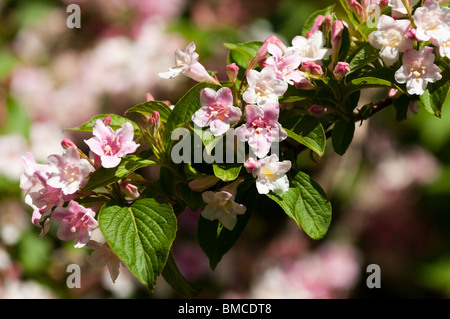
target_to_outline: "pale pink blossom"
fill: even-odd
[[[58,207],[52,212],[52,218],[60,223],[57,233],[58,238],[64,241],[75,240],[75,248],[81,248],[88,242],[91,236],[93,229],[97,228],[98,224],[97,220],[95,218],[95,213],[92,209],[84,207],[77,202],[72,200],[69,203],[67,207]]]
[[[188,185],[190,189],[196,192],[201,192],[215,185],[220,179],[213,175],[210,175],[203,177],[190,181]]]
[[[443,71],[434,63],[435,57],[432,47],[425,46],[419,51],[412,49],[405,52],[402,59],[403,65],[395,72],[395,78],[398,83],[406,83],[407,90],[410,95],[415,94],[420,95],[424,93],[428,83],[434,83],[442,78],[441,72]]]
[[[65,149],[62,155],[55,154],[48,156],[48,161],[50,170],[50,174],[47,180],[47,184],[52,187],[61,189],[64,195],[74,194],[76,192],[86,184],[89,174],[95,170],[90,163],[85,159],[81,158],[76,148],[74,147],[70,147]]]
[[[209,220],[213,220],[218,219],[221,224],[228,230],[233,230],[234,227],[237,221],[237,215],[241,215],[245,213],[246,209],[244,205],[235,202],[236,190],[237,184],[241,181],[239,180],[224,187],[217,192],[209,191],[202,192],[202,198],[206,205],[202,212],[203,217]]]
[[[278,121],[279,113],[279,108],[278,104],[270,103],[272,104],[266,104],[262,107],[254,105],[247,105],[245,109],[246,124],[242,125],[235,130],[235,135],[242,141],[247,141],[251,149],[255,155],[261,158],[267,155],[273,142],[279,142],[285,139],[288,136],[286,132]]]
[[[265,65],[273,66],[277,73],[277,78],[283,80],[291,85],[295,82],[299,82],[303,78],[301,74],[298,69],[300,65],[301,61],[301,57],[296,50],[288,50],[284,52],[276,45],[269,43],[267,47],[271,56],[265,60]]]
[[[225,133],[230,128],[230,124],[239,121],[242,115],[240,108],[233,106],[233,95],[231,89],[224,87],[216,91],[210,88],[203,89],[200,93],[200,100],[202,107],[193,114],[192,120],[198,127],[205,127],[209,126],[212,134],[215,136],[219,136]]]
[[[433,0],[427,0],[423,6],[416,9],[414,13],[414,22],[416,26],[416,38],[420,41],[428,41],[435,40],[436,42],[440,42],[447,38],[450,33],[450,8],[446,7],[440,8],[439,3]]]
[[[217,84],[221,84],[209,74],[204,67],[199,61],[199,55],[195,51],[196,47],[194,42],[191,42],[185,49],[184,51],[177,49],[175,53],[175,67],[171,67],[167,72],[163,72],[159,73],[159,77],[167,79],[172,79],[181,75],[189,77],[198,82],[207,82]]]
[[[437,47],[439,51],[439,55],[442,57],[446,57],[450,59],[450,30],[449,32],[446,39],[438,42],[439,41],[432,40],[432,43]]]
[[[128,154],[135,152],[139,145],[133,141],[134,135],[134,127],[128,122],[124,123],[121,128],[114,131],[110,126],[106,126],[101,119],[97,119],[93,128],[93,137],[88,140],[85,140],[85,142],[93,153],[100,157],[101,165],[106,168],[116,167],[120,162],[122,157]]]
[[[396,20],[386,15],[382,15],[379,20],[378,25],[378,30],[371,33],[368,39],[370,44],[375,48],[380,50],[380,56],[387,67],[390,66],[396,62],[399,58],[399,52],[404,52],[413,47],[414,41],[408,37],[408,32],[411,27],[410,20]]]
[[[271,155],[263,158],[256,161],[250,158],[243,165],[250,170],[252,174],[256,179],[256,185],[257,189],[260,194],[268,194],[271,190],[276,194],[281,194],[285,192],[289,189],[289,181],[286,173],[290,170],[292,165],[288,159],[281,162],[276,154]]]
[[[285,81],[278,79],[277,70],[271,66],[267,66],[259,72],[256,70],[252,70],[248,71],[247,77],[247,81],[249,85],[248,89],[244,92],[243,97],[244,101],[251,104],[257,104],[261,106],[267,103],[273,103],[278,102],[278,98],[286,92],[288,85]]]
[[[36,163],[33,154],[27,151],[27,155],[22,157],[23,167],[24,165],[24,171],[20,178],[20,187],[23,191],[27,192],[31,190],[37,183],[41,183],[42,181],[46,181],[50,173],[50,169],[48,165],[40,164]]]
[[[389,0],[389,7],[391,7],[392,11],[392,17],[394,18],[398,18],[406,16],[408,14],[408,10],[411,10],[413,6],[414,6],[420,1],[418,0]],[[405,7],[404,3],[405,3],[409,6],[407,7],[409,8]]]
[[[292,40],[292,44],[295,49],[298,50],[303,62],[308,61],[320,61],[326,58],[331,55],[331,49],[325,47],[326,41],[325,37],[321,31],[317,31],[308,38],[301,36],[295,36]]]
[[[265,40],[263,44],[258,50],[251,64],[251,67],[257,63],[258,63],[265,59],[266,57],[269,53],[268,49],[268,45],[271,44],[275,45],[284,52],[287,48],[283,41],[276,36],[272,35]]]

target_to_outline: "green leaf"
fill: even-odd
[[[189,90],[176,104],[173,110],[168,117],[165,129],[165,133],[164,140],[167,147],[171,141],[171,135],[173,131],[177,128],[185,125],[190,122],[191,122],[192,116],[201,106],[200,99],[200,93],[203,89],[208,87],[217,90],[222,87],[214,84],[206,83],[199,83]]]
[[[333,13],[334,7],[336,5],[332,5],[323,9],[316,11],[310,15],[304,24],[301,33],[302,36],[306,36],[306,35],[311,29],[313,25],[315,20],[319,15],[323,15],[325,17]]]
[[[306,174],[302,172],[298,172],[291,180],[290,187],[285,193],[278,195],[271,193],[266,195],[279,204],[288,216],[294,220],[299,228],[301,227],[308,236],[315,240],[323,238],[327,232],[331,223],[332,211],[331,204],[323,190],[319,185]]]
[[[437,117],[441,117],[442,106],[448,94],[450,87],[450,69],[446,63],[440,63],[439,65],[443,71],[441,74],[442,75],[442,79],[434,83],[428,83],[427,89],[425,91],[421,96],[420,94],[420,100],[425,110]]]
[[[302,115],[293,118],[283,123],[283,127],[287,133],[289,137],[300,143],[304,145],[316,153],[320,156],[323,156],[325,149],[326,139],[324,130],[321,124],[315,117],[306,115]]]
[[[162,272],[162,274],[167,283],[172,287],[177,294],[185,298],[193,298],[199,293],[201,289],[197,287],[190,282],[182,275],[177,266],[173,257],[172,253],[170,253],[165,267]]]
[[[214,163],[213,165],[212,163],[214,174],[214,175],[223,181],[227,182],[228,181],[232,181],[236,179],[239,175],[240,172],[243,165],[242,163],[229,163],[231,164],[223,163]]]
[[[111,122],[110,127],[114,130],[120,129],[125,122],[131,123],[135,131],[135,135],[141,135],[139,128],[136,123],[135,123],[124,117],[120,116],[116,114],[100,114],[93,117],[88,121],[80,126],[66,129],[64,130],[77,131],[92,132],[93,128],[94,125],[97,119],[99,119],[103,120],[105,117],[110,116],[111,118]]]
[[[355,127],[355,123],[352,121],[348,121],[341,119],[336,122],[332,132],[332,145],[336,153],[343,155],[346,151],[351,143],[354,133]]]
[[[162,122],[166,122],[172,111],[169,106],[163,102],[159,101],[147,101],[147,102],[136,105],[128,109],[125,113],[126,116],[128,113],[132,113],[134,112],[151,116],[153,115],[153,111],[157,111],[160,115],[160,119]]]
[[[148,159],[148,153],[143,153],[139,155],[128,155],[124,157],[121,161],[119,165],[113,168],[107,168],[101,167],[96,170],[91,176],[89,180],[83,189],[83,191],[87,191],[106,186],[113,183],[118,181],[125,177],[132,172],[144,167],[151,165],[155,165],[157,163]]]
[[[138,199],[130,206],[122,206],[112,202],[105,204],[99,212],[99,226],[107,242],[112,249],[133,274],[137,277],[140,282],[150,289],[153,289],[157,279],[165,266],[177,229],[177,220],[169,203],[158,201],[153,198]]]
[[[224,45],[230,50],[228,60],[229,64],[234,62],[240,67],[238,68],[245,70],[247,67],[250,60],[252,60],[263,43],[262,41],[251,41],[244,43],[225,43]]]
[[[359,69],[371,62],[379,58],[379,51],[374,48],[369,44],[371,43],[365,43],[351,54],[347,60],[349,64],[350,73],[354,72]]]
[[[363,78],[358,78],[353,80],[348,83],[346,87],[348,92],[346,93],[348,94],[368,88],[387,87],[391,87],[393,86],[392,82],[383,79],[372,77],[361,77]]]
[[[257,194],[253,179],[248,179],[239,185],[237,189],[237,193],[235,201],[246,206],[246,210],[245,214],[237,216],[237,222],[232,231],[225,228],[216,220],[212,221],[206,219],[201,216],[198,221],[198,225],[197,232],[199,245],[208,257],[210,262],[210,268],[214,270],[223,257],[233,246],[239,238],[245,228],[257,201]]]

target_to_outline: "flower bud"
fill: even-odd
[[[129,182],[130,181],[125,180],[120,183],[120,188],[121,190],[126,196],[134,199],[139,197],[140,194],[139,194],[137,186],[134,185]]]
[[[103,124],[104,122],[105,126],[109,126],[110,125],[112,120],[111,116],[107,115],[109,116],[106,116],[103,120]]]
[[[317,64],[313,61],[307,61],[303,62],[300,69],[301,71],[309,74],[314,77],[317,77],[323,74],[323,71],[320,65]]]
[[[308,38],[317,31],[320,30],[325,20],[325,17],[322,15],[318,15],[315,20],[311,29],[311,30],[308,31],[305,37]]]
[[[232,63],[226,66],[226,71],[228,76],[230,80],[230,81],[235,82],[236,79],[239,71],[239,67],[234,63]]]
[[[333,71],[333,73],[336,79],[339,80],[343,78],[346,74],[350,72],[349,65],[347,62],[338,62],[336,66]]]
[[[147,103],[149,101],[154,101],[155,100],[152,94],[148,93],[146,95],[146,99]]]
[[[308,79],[304,78],[302,80],[298,82],[294,82],[294,86],[298,89],[305,90],[310,90],[314,89],[314,85]]]
[[[69,139],[63,139],[61,143],[61,146],[65,149],[70,148],[68,147],[73,147],[77,148],[77,146]]]
[[[327,112],[327,108],[323,106],[319,105],[312,105],[308,110],[308,112],[312,115],[316,117],[319,117],[323,115]]]

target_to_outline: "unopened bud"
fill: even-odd
[[[398,90],[393,88],[391,88],[388,93],[388,97],[391,99],[395,99],[399,98],[402,94],[403,93]]]
[[[323,71],[320,65],[317,64],[313,61],[306,61],[302,63],[300,70],[303,72],[305,72],[315,77],[319,76],[323,74]]]
[[[104,122],[105,126],[109,126],[111,123],[112,119],[110,115],[106,116],[103,120],[103,124]]]
[[[239,67],[234,63],[232,63],[226,66],[226,71],[228,76],[230,80],[230,81],[234,82],[236,79],[239,71]]]
[[[312,105],[308,110],[308,112],[312,115],[316,117],[319,117],[323,115],[327,112],[327,108],[323,106],[319,105]]]
[[[155,100],[152,94],[148,93],[146,95],[146,99],[147,103],[149,101],[154,101]]]
[[[322,29],[321,28],[325,20],[325,17],[322,15],[318,15],[315,20],[312,27],[307,33],[305,37],[308,38],[317,31]]]
[[[139,194],[137,186],[136,186],[132,184],[126,180],[125,180],[120,183],[120,188],[123,193],[128,197],[133,198],[138,198],[140,194]]]
[[[68,149],[69,147],[73,147],[77,148],[77,146],[69,139],[63,139],[61,143],[61,145],[64,149]]]
[[[350,72],[349,65],[347,62],[338,62],[336,66],[333,71],[333,74],[337,80],[339,80],[343,78],[346,74]]]
[[[294,86],[298,89],[305,90],[310,90],[314,89],[314,85],[308,79],[304,78],[298,82],[294,82]]]

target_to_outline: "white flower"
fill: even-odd
[[[398,83],[406,83],[407,90],[410,95],[415,94],[419,95],[423,94],[427,86],[428,82],[433,83],[441,79],[442,77],[441,73],[442,71],[438,66],[434,64],[435,56],[432,47],[425,46],[419,51],[412,49],[405,52],[402,59],[403,65],[395,72],[395,78]]]
[[[316,31],[308,38],[301,36],[295,36],[292,40],[292,44],[295,49],[298,50],[302,58],[302,62],[309,61],[319,61],[324,59],[331,55],[332,50],[328,48],[325,48],[326,40],[321,31]]]
[[[243,97],[244,101],[250,104],[257,104],[261,106],[269,102],[278,103],[278,98],[286,92],[288,85],[285,81],[277,78],[277,72],[273,66],[267,66],[259,72],[255,70],[250,70],[247,75],[247,81],[249,85],[248,89],[244,92]]]
[[[244,165],[248,170],[251,170],[253,177],[257,178],[256,183],[257,189],[260,194],[266,194],[272,191],[276,194],[281,194],[289,189],[289,181],[286,174],[291,168],[292,165],[290,161],[286,160],[280,162],[278,157],[275,153],[269,156],[259,160],[249,158]]]
[[[378,31],[372,32],[369,36],[369,43],[375,48],[380,50],[380,56],[387,67],[390,66],[398,60],[399,56],[399,52],[404,52],[413,47],[414,41],[407,36],[408,31],[410,28],[410,20],[396,20],[386,15],[382,15],[379,20],[378,27]]]
[[[233,229],[237,221],[237,215],[241,215],[245,213],[246,209],[244,205],[235,202],[236,190],[237,186],[242,180],[238,180],[222,188],[219,192],[207,191],[203,192],[202,195],[203,201],[207,204],[202,212],[203,217],[209,220],[213,220],[218,219],[223,226],[229,230]]]
[[[446,7],[444,8],[440,8],[439,3],[433,0],[429,0],[421,7],[417,8],[414,14],[414,21],[416,25],[416,29],[417,31],[415,35],[419,41],[428,41],[433,39],[437,41],[440,41],[446,38],[450,32],[450,8]]]
[[[175,60],[176,66],[169,68],[168,72],[163,72],[159,73],[159,77],[167,79],[172,79],[181,75],[189,77],[198,82],[207,82],[217,84],[221,84],[216,80],[210,76],[202,64],[199,63],[199,55],[195,52],[195,43],[191,42],[185,49],[183,53],[180,49],[176,49],[175,56]]]

